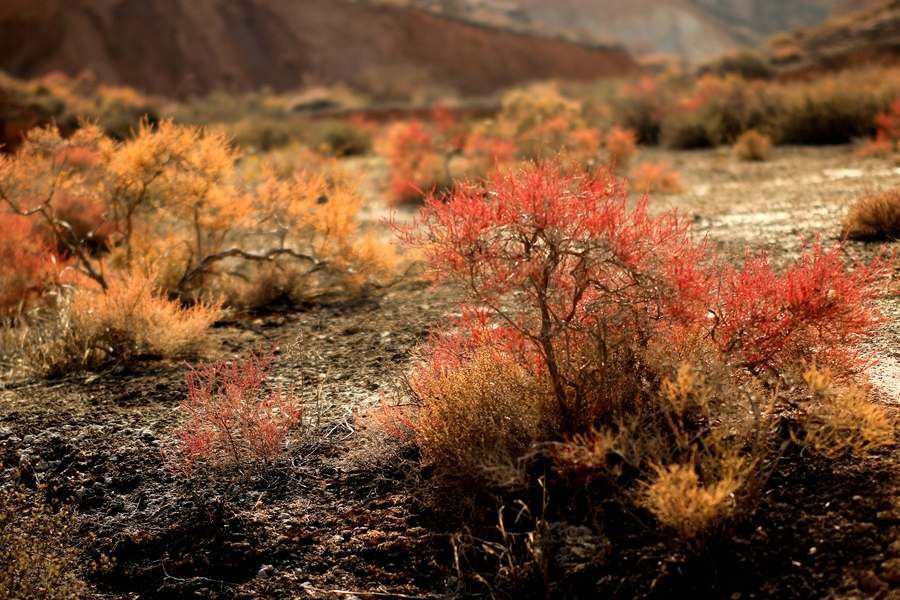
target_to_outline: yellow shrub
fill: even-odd
[[[465,367],[430,379],[427,383],[429,394],[425,397],[418,418],[417,436],[424,460],[433,465],[447,478],[487,486],[516,477],[517,461],[527,453],[533,443],[550,439],[551,432],[559,427],[560,420],[553,397],[546,390],[547,383],[518,365],[505,360],[489,348],[481,352]]]
[[[829,457],[836,457],[848,454],[860,455],[877,448],[894,444],[896,425],[883,408],[869,401],[862,390],[852,386],[846,389],[834,389],[829,371],[819,371],[814,368],[803,374],[813,396],[812,402],[804,408],[802,419],[805,436],[800,442],[812,452]]]
[[[748,161],[765,161],[771,148],[771,139],[755,130],[748,130],[742,134],[735,140],[734,147],[734,152],[741,160]]]
[[[894,188],[880,193],[868,193],[861,197],[850,207],[849,211],[842,224],[843,234],[851,239],[870,240],[882,239],[889,240],[900,237],[900,188]]]
[[[154,276],[136,273],[128,277],[112,281],[106,292],[93,288],[78,288],[62,304],[51,320],[32,326],[23,337],[23,354],[34,369],[52,376],[83,368],[93,368],[112,361],[128,362],[140,358],[186,358],[201,355],[204,351],[209,327],[221,316],[219,304],[197,304],[191,307],[184,307],[163,297],[154,288]]]

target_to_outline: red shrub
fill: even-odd
[[[535,168],[497,176],[483,185],[457,186],[449,203],[429,197],[420,219],[410,226],[395,226],[395,231],[407,245],[423,248],[436,278],[463,281],[473,307],[459,324],[466,344],[478,344],[480,339],[504,340],[518,355],[538,359],[536,365],[550,377],[559,407],[570,426],[603,403],[603,391],[611,382],[582,382],[567,363],[597,344],[600,331],[608,348],[624,347],[639,339],[645,342],[668,323],[701,321],[710,278],[700,262],[707,257],[705,245],[693,243],[688,223],[673,213],[654,220],[646,214],[646,196],[632,212],[626,209],[626,192],[621,181],[606,173],[595,178],[577,169],[562,173],[554,163],[540,163]],[[515,292],[517,308],[504,307],[503,298]],[[447,353],[437,344],[431,362]],[[444,336],[442,344],[455,343]]]
[[[430,196],[415,223],[394,226],[395,233],[409,246],[423,249],[435,280],[457,280],[467,292],[469,304],[447,332],[438,333],[423,349],[412,387],[419,398],[429,398],[429,387],[443,375],[466,368],[479,349],[489,348],[547,381],[566,430],[584,432],[604,416],[612,401],[632,402],[645,384],[661,375],[653,369],[667,369],[691,358],[688,342],[719,351],[724,360],[748,375],[783,374],[786,369],[814,361],[846,375],[867,365],[856,353],[860,339],[882,321],[873,301],[878,294],[877,285],[886,272],[881,261],[845,273],[838,244],[825,252],[817,241],[782,274],[774,273],[765,256],[749,257],[741,271],[729,265],[718,266],[704,243],[695,243],[688,222],[671,212],[655,219],[646,214],[646,195],[633,211],[626,210],[624,182],[605,172],[594,177],[579,170],[561,171],[556,164],[542,163],[475,185],[456,186],[446,203]]]
[[[783,273],[775,273],[764,254],[746,257],[744,267],[739,271],[729,264],[722,267],[718,289],[718,297],[712,301],[710,335],[718,350],[754,375],[785,373],[792,365],[811,364],[830,369],[835,375],[846,376],[863,370],[870,360],[857,354],[859,341],[884,321],[874,303],[879,293],[879,283],[885,281],[889,266],[879,260],[868,266],[858,265],[851,271],[845,271],[839,243],[824,251],[817,239],[811,247],[805,248],[800,260],[788,266]]]
[[[199,463],[217,468],[236,467],[243,470],[261,464],[268,464],[284,451],[284,445],[290,433],[300,425],[302,413],[299,400],[294,396],[293,390],[278,390],[265,395],[261,391],[263,383],[269,373],[274,354],[263,356],[251,353],[247,359],[192,367],[186,378],[188,396],[180,406],[187,415],[187,422],[174,432],[180,446],[167,452],[167,458],[174,470],[189,476]]]
[[[0,320],[4,320],[18,314],[40,299],[46,289],[58,282],[61,273],[67,265],[67,261],[55,251],[52,245],[32,232],[32,219],[6,213],[0,213]]]

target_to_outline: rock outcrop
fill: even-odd
[[[2,0],[0,11],[0,68],[22,77],[35,77],[54,70],[72,75],[90,68],[101,82],[127,85],[156,94],[181,97],[218,90],[243,91],[266,87],[284,91],[309,83],[341,83],[409,75],[456,89],[465,94],[488,93],[537,78],[589,79],[635,71],[637,65],[623,49],[612,45],[588,45],[501,29],[410,8],[403,2],[361,2],[349,0],[66,0]]]

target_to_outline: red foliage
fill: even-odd
[[[900,99],[897,99],[892,102],[887,112],[881,112],[876,115],[875,119],[877,127],[876,141],[883,140],[890,140],[895,142],[900,140]]]
[[[774,273],[765,256],[748,257],[743,269],[718,264],[704,242],[695,242],[688,221],[671,212],[654,219],[646,213],[646,195],[633,210],[627,210],[624,183],[607,172],[593,176],[577,169],[564,172],[554,163],[542,163],[478,184],[457,185],[446,202],[430,196],[413,224],[391,226],[404,244],[424,251],[434,279],[461,282],[470,302],[448,331],[437,333],[423,349],[412,391],[426,398],[428,381],[464,366],[477,349],[489,346],[548,378],[569,431],[585,431],[602,413],[624,377],[646,363],[639,354],[653,343],[679,362],[680,340],[708,340],[730,364],[748,374],[781,373],[802,361],[815,362],[843,375],[861,370],[868,362],[857,354],[858,343],[882,321],[874,302],[886,270],[883,262],[844,271],[840,244],[824,251],[818,240],[781,274]]]
[[[25,310],[31,305],[40,300],[46,290],[57,283],[63,270],[68,265],[68,261],[55,251],[52,245],[32,232],[32,218],[0,212],[0,321],[9,318]]]
[[[597,331],[603,331],[603,343],[613,347],[628,340],[647,340],[668,322],[695,322],[703,318],[710,284],[709,270],[699,266],[707,256],[705,244],[694,244],[688,223],[673,212],[655,220],[646,214],[646,196],[633,211],[626,210],[626,192],[621,181],[608,173],[595,177],[576,169],[563,173],[555,163],[540,163],[533,168],[495,177],[484,184],[457,186],[448,203],[429,197],[419,219],[409,226],[394,226],[395,233],[409,246],[423,248],[436,280],[453,279],[463,281],[473,306],[462,323],[467,344],[477,344],[481,337],[522,341],[520,353],[537,356],[552,380],[560,407],[571,424],[591,401],[586,398],[569,399],[568,389],[574,385],[563,373],[567,368],[559,355],[570,356],[597,343]],[[514,292],[517,308],[505,307],[503,299]],[[494,322],[501,326],[486,336],[478,336]]]
[[[825,251],[817,238],[812,246],[804,249],[800,260],[788,266],[783,273],[775,273],[764,254],[746,257],[744,267],[739,271],[729,264],[721,269],[717,295],[711,308],[710,336],[720,352],[756,376],[765,372],[777,375],[800,361],[828,368],[837,376],[846,376],[863,370],[869,363],[868,357],[860,357],[857,350],[860,341],[884,321],[874,303],[879,293],[879,283],[885,281],[890,266],[878,259],[868,266],[858,265],[851,271],[844,270],[840,243]]]
[[[77,196],[65,191],[59,191],[53,197],[51,206],[56,217],[71,226],[71,234],[76,239],[68,241],[84,244],[89,251],[96,252],[105,250],[115,231],[114,224],[105,219],[105,208],[101,202],[93,198],[82,196]],[[43,220],[34,220],[34,232],[43,237],[49,242],[56,245],[60,254],[66,254],[67,246],[63,241],[57,240],[52,228]]]
[[[278,390],[263,396],[261,388],[270,371],[273,353],[263,356],[251,353],[247,359],[192,367],[186,378],[189,396],[180,404],[187,417],[187,422],[174,432],[180,447],[167,453],[167,458],[174,471],[190,476],[198,462],[217,467],[234,467],[244,469],[258,463],[268,464],[284,450],[284,444],[290,433],[300,425],[302,412],[299,401],[291,390]]]

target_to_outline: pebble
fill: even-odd
[[[876,514],[876,520],[881,521],[900,521],[900,513],[895,509],[889,509],[891,510],[878,511]]]
[[[881,567],[882,573],[881,578],[889,583],[894,584],[900,583],[900,558],[892,558],[882,562]]]
[[[878,578],[873,571],[869,570],[861,572],[858,578],[859,589],[865,593],[874,595],[886,588],[885,582]]]
[[[275,574],[275,568],[271,565],[263,565],[259,570],[255,578],[262,579],[267,579],[271,577]]]
[[[29,434],[24,436],[23,441],[24,443],[28,445],[32,444],[35,440],[35,436],[31,434]]]

